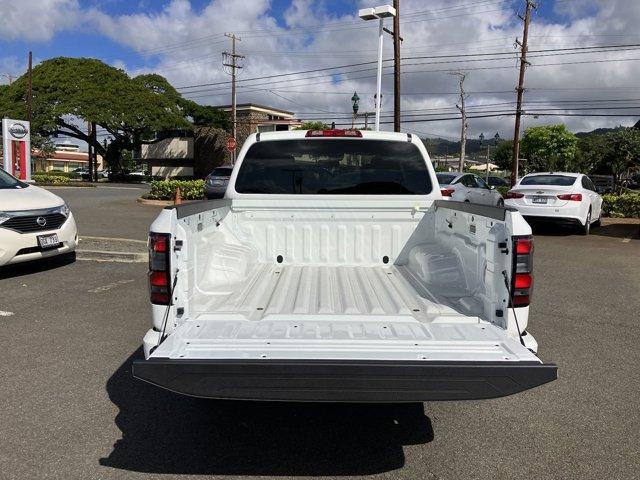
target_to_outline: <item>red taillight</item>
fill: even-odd
[[[308,137],[362,137],[362,133],[358,130],[327,129],[329,130],[308,130],[305,136]]]
[[[150,233],[148,242],[149,256],[149,271],[148,275],[149,281],[150,299],[153,304],[168,305],[170,302],[170,271],[169,258],[170,234]]]
[[[168,281],[167,277],[166,272],[162,271],[149,271],[149,282],[152,287],[168,287]]]
[[[529,305],[533,286],[533,277],[532,273],[533,265],[533,239],[530,235],[529,236],[514,237],[514,259],[512,271],[512,295],[511,302],[513,307],[524,307]]]
[[[533,249],[533,239],[524,237],[519,239],[516,243],[516,254],[520,255],[524,255],[532,253]]]
[[[452,197],[453,194],[455,190],[453,189],[448,189],[444,188],[446,189],[441,189],[441,193],[443,197]]]
[[[561,200],[578,201],[582,201],[582,195],[580,194],[562,194],[557,196],[557,198]]]
[[[524,194],[518,192],[512,191],[508,191],[505,196],[505,199],[524,198]]]
[[[168,251],[168,236],[160,234],[151,234],[149,238],[149,247],[151,252],[158,253],[164,253]]]
[[[516,290],[527,289],[531,287],[533,283],[533,278],[531,274],[527,273],[516,273],[514,285]]]

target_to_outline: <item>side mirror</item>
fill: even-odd
[[[497,188],[493,185],[489,185],[489,189],[491,190],[495,190]]]

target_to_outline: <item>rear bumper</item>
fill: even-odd
[[[223,198],[227,188],[227,185],[221,186],[213,186],[207,183],[205,183],[204,189],[204,193],[206,198],[211,199]]]
[[[536,223],[536,222],[562,225],[571,226],[583,226],[583,222],[580,218],[562,217],[543,216],[537,215],[523,215],[524,219],[529,223]]]
[[[516,208],[525,219],[529,218],[534,220],[564,223],[571,224],[582,224],[586,218],[587,214],[587,207],[583,207],[579,202],[569,202],[562,206],[526,205],[518,204],[510,200],[505,200],[505,205]],[[574,203],[578,203],[577,205],[571,205]]]
[[[249,400],[331,402],[418,402],[436,400],[464,400],[494,398],[514,394],[552,381],[557,378],[557,365],[534,362],[442,362],[355,361],[229,360],[185,360],[162,358],[154,358],[147,360],[136,360],[133,365],[133,377],[181,394],[207,398]]]

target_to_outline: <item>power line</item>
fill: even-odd
[[[368,61],[327,67],[291,72],[250,78],[239,80],[244,83],[248,82],[278,78],[295,75],[301,75],[332,70],[336,70],[375,64],[377,61]],[[400,60],[426,59],[484,57],[502,55],[514,56],[515,52],[490,52],[484,53],[477,52],[477,53],[463,54],[437,55],[404,57]],[[228,81],[206,83],[175,87],[178,90],[185,90],[195,88],[223,85],[228,84]],[[564,55],[575,54],[567,51],[576,49],[561,48],[563,49],[549,49],[530,51],[535,53],[566,52],[554,54],[557,55]],[[363,69],[309,77],[309,79],[340,74],[342,75],[362,71],[367,71],[373,69]],[[577,47],[578,50],[595,49],[599,50],[603,48],[612,49],[615,45],[601,46]],[[640,44],[627,44],[617,46],[624,49],[635,49],[640,48]],[[432,64],[436,64],[439,62],[419,62],[421,63],[409,64],[407,66]],[[507,60],[510,58],[486,58],[482,60]],[[455,63],[459,61],[453,60],[448,62],[440,62],[443,63]],[[554,55],[536,55],[532,57],[550,56]],[[290,81],[308,79],[306,78],[297,78]],[[386,59],[382,62],[389,62],[394,59]],[[601,53],[598,51],[586,53]],[[481,69],[486,69],[491,67],[481,67]],[[618,50],[606,50],[608,52]],[[250,87],[256,85],[245,85]]]

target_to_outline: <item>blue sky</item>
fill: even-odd
[[[150,64],[149,60],[139,54],[132,48],[106,36],[97,30],[86,26],[79,25],[59,31],[50,39],[44,41],[22,38],[10,39],[0,36],[0,52],[10,53],[14,56],[26,58],[26,52],[32,50],[36,59],[40,60],[61,55],[79,57],[86,56],[99,58],[109,63],[122,62],[131,68],[138,68]],[[82,9],[97,9],[111,17],[118,17],[139,14],[152,15],[162,12],[169,4],[171,0],[142,0],[138,1],[118,0],[80,0],[79,4]],[[362,3],[351,0],[324,0],[313,2],[316,8],[334,18],[355,13]],[[264,13],[274,18],[279,26],[286,28],[284,13],[292,5],[292,0],[272,0],[268,9]],[[548,22],[560,22],[566,19],[564,15],[559,15],[553,5],[555,0],[542,3],[536,14],[537,21]],[[190,0],[193,11],[201,11],[212,1],[208,0]],[[464,0],[452,0],[451,5],[461,5]],[[522,2],[509,2],[516,6]],[[15,75],[23,72],[7,72]]]

